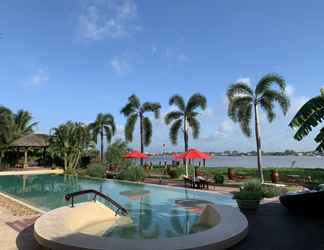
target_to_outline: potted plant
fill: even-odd
[[[271,172],[271,177],[272,183],[278,183],[279,181],[279,172],[275,169],[274,168]]]
[[[228,172],[227,173],[229,181],[230,180],[234,180],[235,176],[235,170],[232,168],[228,168]]]
[[[234,192],[233,200],[234,199],[235,199],[240,209],[244,211],[256,211],[259,207],[260,202],[263,198],[263,194],[262,187],[261,183],[257,180],[252,180],[246,183],[245,183],[243,187],[238,192]]]

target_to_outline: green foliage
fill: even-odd
[[[117,141],[113,143],[107,148],[106,157],[107,163],[113,165],[117,166],[121,166],[123,164],[124,160],[124,158],[123,158],[126,154],[128,150],[128,146],[127,142],[121,140],[117,140]]]
[[[177,179],[183,174],[183,170],[180,168],[175,167],[175,168],[173,167],[169,167],[171,168],[167,168],[167,173],[170,177],[172,179]]]
[[[311,132],[313,128],[317,127],[324,119],[324,95],[322,94],[311,99],[302,106],[296,114],[289,124],[290,127],[297,130],[294,136],[295,139],[299,141],[301,140]],[[315,138],[315,142],[319,144],[316,150],[319,151],[324,151],[324,128],[322,128],[319,133]]]
[[[216,173],[214,176],[214,180],[216,184],[224,184],[225,179],[223,175],[221,174]]]
[[[267,198],[271,198],[279,196],[284,193],[285,190],[282,188],[272,185],[263,185],[262,187],[263,197]]]
[[[85,155],[90,151],[92,151],[94,146],[91,142],[91,136],[89,130],[87,126],[81,123],[76,123],[70,121],[57,127],[53,129],[53,133],[50,138],[50,142],[49,151],[53,157],[58,157],[64,159],[64,167],[65,171],[75,171],[75,170],[79,164],[80,158]]]
[[[154,112],[155,118],[159,118],[161,106],[158,102],[146,102],[141,105],[140,99],[135,95],[133,95],[128,98],[128,103],[121,109],[121,113],[126,117],[127,117],[127,121],[125,125],[125,140],[129,142],[133,142],[133,135],[136,123],[138,119],[143,130],[143,134],[139,136],[141,140],[141,145],[147,146],[151,144],[151,140],[153,132],[152,126],[151,122],[149,118],[144,115],[149,112]]]
[[[196,93],[190,97],[186,105],[184,98],[179,95],[175,95],[170,98],[169,103],[171,105],[175,105],[179,110],[169,112],[164,119],[166,124],[170,125],[169,136],[170,140],[172,144],[176,145],[178,141],[179,132],[188,133],[188,128],[190,127],[192,131],[193,138],[198,138],[200,133],[200,124],[198,118],[200,113],[196,111],[199,107],[200,109],[205,110],[207,105],[207,101],[206,97],[198,93]],[[185,123],[187,127],[187,131],[182,131],[181,128]]]
[[[261,200],[263,197],[262,183],[258,180],[251,180],[247,182],[246,182],[240,190],[239,192],[235,192],[234,195],[233,199],[248,200]]]
[[[145,177],[145,175],[143,167],[131,165],[131,163],[127,161],[125,161],[119,174],[117,177],[118,179],[132,181],[143,181]]]
[[[99,178],[103,178],[105,177],[106,167],[102,164],[97,163],[94,163],[90,164],[87,168],[87,175],[93,177]]]

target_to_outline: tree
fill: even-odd
[[[297,130],[294,136],[295,140],[301,141],[305,137],[311,132],[313,128],[317,127],[324,119],[324,88],[321,88],[321,94],[311,99],[302,106],[296,114],[289,124],[290,127]],[[318,145],[316,149],[317,151],[322,152],[324,151],[324,127],[320,129],[320,130],[314,140]]]
[[[146,102],[142,104],[139,99],[136,95],[131,95],[128,99],[128,103],[122,108],[121,112],[126,118],[127,116],[127,121],[125,127],[125,137],[126,141],[131,142],[133,141],[133,135],[136,123],[139,118],[140,127],[140,149],[143,154],[144,152],[144,146],[149,146],[151,143],[152,135],[153,133],[152,124],[149,117],[144,115],[149,112],[153,112],[156,119],[158,119],[160,115],[160,111],[161,107],[160,103],[156,102]],[[141,159],[141,165],[143,165],[143,159]]]
[[[107,149],[106,155],[107,163],[110,164],[119,166],[122,165],[123,161],[124,161],[124,157],[128,150],[128,146],[126,142],[119,139],[110,145]]]
[[[181,131],[184,137],[184,148],[187,152],[189,148],[189,130],[191,127],[193,138],[195,139],[199,137],[200,131],[200,123],[198,119],[199,113],[196,109],[200,108],[205,111],[207,104],[206,97],[198,93],[196,93],[190,97],[186,105],[184,99],[180,95],[176,95],[172,96],[169,100],[169,105],[174,105],[179,109],[174,111],[169,112],[165,117],[165,122],[167,125],[171,125],[169,133],[170,141],[171,139],[172,144],[177,145],[179,133]]]
[[[30,112],[24,110],[20,110],[16,113],[13,113],[8,107],[1,106],[0,109],[0,166],[1,166],[4,153],[8,148],[9,145],[15,140],[19,138],[29,134],[33,132],[34,128],[38,123],[36,122],[32,122],[32,116]]]
[[[94,122],[89,125],[93,138],[93,140],[97,143],[98,136],[100,136],[100,146],[101,144],[100,157],[102,164],[104,160],[104,137],[106,137],[107,144],[111,142],[113,136],[115,135],[116,129],[114,118],[111,114],[107,113],[99,113],[96,118],[95,122]]]
[[[85,124],[81,123],[73,122],[70,121],[64,124],[63,124],[58,127],[53,129],[53,133],[50,137],[50,141],[49,152],[54,156],[61,157],[64,161],[64,170],[70,173],[74,173],[79,163],[80,158],[86,153],[93,144],[91,142],[91,137],[89,129]]]
[[[257,157],[258,172],[259,172],[261,182],[264,182],[262,167],[261,154],[262,156],[261,147],[260,125],[259,108],[260,108],[266,113],[268,121],[271,122],[275,119],[276,115],[274,111],[274,104],[278,103],[285,116],[289,107],[289,100],[285,93],[286,84],[284,79],[280,76],[276,74],[267,74],[261,78],[257,84],[254,91],[252,89],[246,82],[236,82],[229,87],[227,91],[227,97],[229,101],[228,110],[228,115],[235,123],[239,123],[243,134],[250,138],[251,134],[251,121],[254,112],[255,135],[256,139]],[[277,85],[278,89],[272,89],[273,85]]]

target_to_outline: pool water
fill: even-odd
[[[117,227],[111,231],[107,231],[103,236],[110,237],[117,237],[131,239],[150,239],[176,237],[189,234],[208,229],[207,227],[199,227],[195,226],[201,212],[205,205],[209,203],[230,205],[231,206],[236,206],[235,202],[230,195],[225,195],[216,193],[202,192],[180,188],[176,188],[109,180],[101,180],[59,175],[27,175],[25,176],[0,176],[0,191],[8,194],[40,209],[48,211],[60,207],[68,205],[64,198],[65,194],[86,189],[93,189],[101,191],[125,207],[129,212],[133,222],[131,225]],[[76,202],[88,201],[94,195],[75,197]]]

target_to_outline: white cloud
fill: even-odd
[[[286,93],[288,97],[290,97],[294,96],[295,92],[295,90],[293,86],[291,85],[287,85],[286,88]]]
[[[47,71],[43,69],[38,69],[31,78],[30,85],[34,86],[38,86],[42,85],[47,82],[49,81],[49,76]]]
[[[234,127],[234,126],[233,122],[232,122],[228,120],[225,120],[219,124],[216,129],[216,136],[220,136],[224,137],[229,136],[232,131],[233,133]]]
[[[130,66],[128,60],[124,57],[114,57],[110,62],[110,64],[113,69],[118,75],[122,75],[128,73],[130,69]]]
[[[238,82],[242,82],[248,85],[249,86],[251,86],[251,79],[249,78],[239,78],[235,81]]]
[[[83,38],[93,40],[100,40],[105,38],[109,38],[113,39],[126,37],[140,30],[142,28],[137,24],[137,8],[136,4],[134,0],[117,0],[97,1],[93,0],[91,3],[84,7],[80,16],[79,21],[79,26],[80,36]]]

